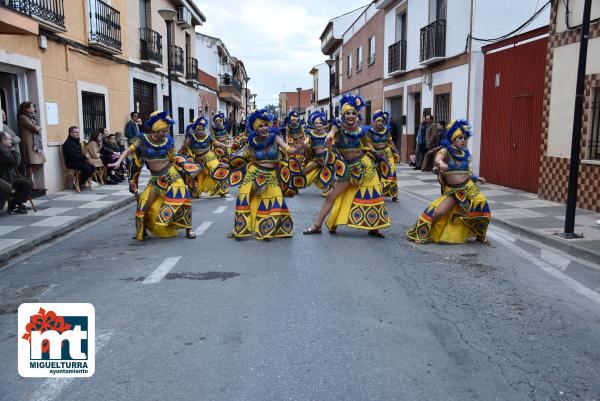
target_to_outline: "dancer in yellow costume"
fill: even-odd
[[[241,182],[235,208],[235,215],[233,232],[229,236],[237,239],[254,235],[257,240],[268,240],[272,238],[291,237],[293,233],[293,223],[291,215],[283,195],[289,196],[297,191],[296,187],[304,187],[305,180],[301,173],[301,167],[298,161],[289,156],[304,148],[290,148],[271,126],[272,117],[265,108],[251,114],[248,119],[247,128],[249,133],[248,145],[244,150],[242,155],[232,157],[229,165],[231,169],[229,176],[230,184],[235,185]],[[281,152],[289,158],[283,161],[280,156]],[[221,169],[214,175],[219,176],[225,169]]]
[[[429,241],[448,243],[463,243],[470,237],[474,237],[484,244],[490,244],[485,235],[491,218],[489,205],[476,183],[480,182],[485,183],[485,179],[472,174],[469,166],[471,158],[470,152],[467,148],[467,140],[472,135],[471,126],[467,120],[456,120],[449,125],[444,139],[442,143],[444,147],[436,155],[435,163],[440,172],[440,180],[443,190],[443,195],[431,203],[423,212],[415,224],[407,233],[408,239],[423,244]]]
[[[397,178],[395,170],[395,160],[399,160],[398,151],[392,139],[388,125],[389,117],[389,113],[379,110],[374,113],[373,117],[374,125],[365,127],[366,131],[366,139],[375,150],[378,153],[387,160],[390,167],[390,177],[381,179],[383,197],[390,197],[393,202],[398,202],[398,189]]]
[[[220,162],[225,163],[228,161],[229,156],[231,153],[232,140],[226,127],[224,122],[225,118],[224,114],[221,112],[215,114],[212,119],[211,132],[215,140],[216,141],[212,147],[213,152],[218,158]]]
[[[150,134],[140,133],[137,140],[127,149],[123,153],[117,161],[108,166],[113,167],[120,165],[124,159],[130,155],[134,158],[130,171],[130,192],[134,193],[137,199],[136,218],[136,239],[142,240],[146,233],[146,229],[158,237],[172,237],[177,235],[177,229],[186,229],[186,237],[192,239],[196,237],[192,230],[191,195],[183,177],[191,179],[200,172],[200,167],[193,163],[189,163],[184,157],[175,155],[173,138],[169,135],[169,128],[174,122],[166,112],[154,111],[145,124],[151,130]],[[141,194],[138,191],[138,179],[144,162],[152,174],[147,186]]]
[[[328,143],[332,143],[341,157],[334,161],[329,152],[328,163],[333,163],[335,170],[335,183],[333,189],[328,193],[317,218],[312,226],[303,231],[304,234],[316,234],[321,232],[321,226],[327,215],[331,212],[326,224],[330,232],[334,233],[339,225],[347,225],[352,228],[367,230],[370,235],[383,238],[384,234],[379,230],[390,226],[390,219],[381,192],[381,185],[377,168],[372,156],[377,156],[367,144],[364,137],[365,132],[359,125],[359,110],[366,104],[360,96],[344,95],[340,101],[342,117],[341,125],[337,131],[328,134]]]
[[[324,195],[332,188],[334,181],[334,173],[331,167],[327,164],[326,159],[327,154],[325,145],[327,134],[324,129],[324,126],[327,121],[325,114],[316,110],[309,117],[309,124],[311,127],[306,136],[305,143],[307,147],[305,151],[305,166],[302,173],[306,176],[306,186],[308,187],[314,183],[319,188],[322,190]]]
[[[297,111],[292,110],[288,114],[285,125],[285,137],[286,141],[289,146],[298,148],[302,146],[305,141],[306,137],[305,131],[303,126],[300,120],[300,116]],[[299,154],[294,156],[304,165],[304,154]]]
[[[194,180],[192,195],[196,198],[200,197],[202,193],[206,193],[211,196],[217,195],[223,197],[228,193],[228,186],[227,182],[214,180],[211,175],[219,166],[219,161],[211,149],[216,146],[224,148],[225,144],[220,143],[206,130],[208,123],[205,117],[198,117],[187,132],[185,139],[179,153],[191,157],[196,163],[202,167],[202,172],[199,173]]]

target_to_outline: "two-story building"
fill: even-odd
[[[224,42],[220,39],[204,34],[197,33],[197,51],[200,62],[199,66],[202,83],[199,94],[201,105],[205,115],[209,117],[217,111],[223,112],[231,123],[239,123],[249,109],[251,98],[247,85],[249,78],[243,62],[237,58],[231,55]]]
[[[138,112],[144,121],[153,110],[169,110],[168,54],[171,54],[171,66],[172,116],[176,121],[174,128],[176,140],[180,141],[186,125],[197,117],[199,104],[196,88],[199,84],[198,61],[196,54],[196,39],[195,28],[207,20],[194,1],[186,0],[141,0],[127,2],[128,14],[127,23],[131,33],[128,37],[129,45],[129,76],[127,88],[130,95],[129,110]],[[169,9],[177,11],[174,20],[167,22],[158,11],[162,9]],[[168,43],[168,35],[172,41]]]
[[[112,131],[122,130],[127,114],[122,111],[129,109],[128,76],[129,51],[127,38],[129,34],[128,11],[125,0],[114,0],[105,2],[100,0],[46,1],[39,0],[21,1],[0,0],[0,102],[8,117],[7,123],[18,135],[17,113],[20,102],[29,101],[38,106],[38,124],[43,127],[42,141],[47,161],[42,168],[34,172],[35,186],[53,192],[63,189],[63,176],[59,149],[66,138],[68,126],[79,126],[84,138],[93,131],[105,127]]]
[[[307,109],[308,114],[314,111],[320,111],[325,113],[329,120],[329,111],[330,85],[330,79],[329,68],[326,63],[322,63],[313,67],[310,72],[311,76],[312,76],[313,86],[311,101],[311,105]]]
[[[553,0],[550,21],[550,30],[545,79],[545,98],[543,110],[543,129],[541,136],[539,195],[547,200],[566,202],[568,183],[577,73],[584,0],[572,0],[568,2]],[[577,206],[600,213],[600,21],[600,2],[593,1],[592,5],[585,77],[584,107],[580,159]]]

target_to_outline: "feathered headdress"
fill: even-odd
[[[285,123],[286,127],[290,126],[293,118],[299,123],[300,117],[299,113],[296,111],[293,110],[289,112],[285,120]]]
[[[327,122],[326,114],[320,111],[315,111],[310,114],[308,121],[309,125],[312,127],[317,119],[322,120],[320,121],[324,124],[328,123]]]
[[[382,110],[377,110],[373,115],[372,120],[374,121],[378,119],[378,118],[382,118],[384,119],[386,124],[389,122],[389,113]]]
[[[150,118],[145,122],[145,126],[151,130],[151,131],[156,132],[166,129],[170,126],[175,124],[175,122],[170,116],[168,111],[155,111],[150,114]]]
[[[458,119],[448,124],[444,139],[443,138],[442,145],[445,147],[450,147],[454,139],[460,135],[464,134],[468,137],[472,137],[472,126],[467,120],[463,119]]]
[[[214,124],[219,117],[224,123],[225,117],[224,113],[220,112],[219,112],[215,114],[214,114],[212,118],[212,121]]]
[[[273,117],[266,108],[264,108],[254,112],[248,117],[247,126],[248,131],[252,134],[256,134],[256,130],[260,121],[266,121],[270,126],[272,123]]]
[[[360,95],[355,95],[347,94],[343,95],[340,101],[341,109],[342,116],[346,111],[350,109],[354,109],[358,114],[362,108],[365,107],[366,103]]]

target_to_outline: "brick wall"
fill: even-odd
[[[217,95],[208,91],[199,88],[198,91],[199,97],[199,101],[200,115],[204,115],[206,117],[211,117],[213,113],[217,111]],[[206,112],[206,107],[208,104],[208,112]]]

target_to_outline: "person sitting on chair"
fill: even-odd
[[[23,204],[29,197],[33,186],[31,178],[18,176],[17,169],[19,165],[20,159],[12,148],[12,140],[10,134],[0,131],[0,179],[11,185],[12,189],[8,201],[8,213],[26,214],[27,212]]]
[[[80,179],[81,189],[85,189],[87,186],[87,181],[95,171],[95,167],[87,161],[87,158],[81,148],[79,127],[71,126],[68,130],[69,134],[67,139],[63,145],[63,152],[66,168],[79,170],[81,174]]]

